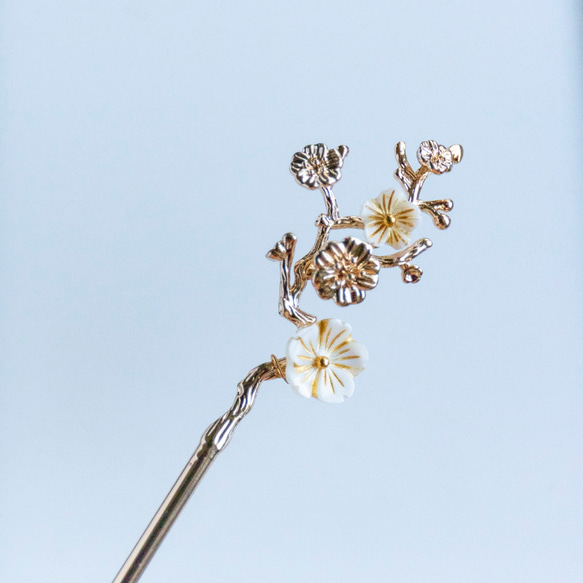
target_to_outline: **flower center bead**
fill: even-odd
[[[339,284],[351,284],[356,281],[358,266],[350,264],[350,259],[341,262],[335,263],[336,279]]]
[[[385,216],[385,223],[387,227],[392,227],[394,226],[396,222],[396,218],[391,214]]]
[[[330,362],[327,356],[320,356],[315,359],[316,368],[320,369],[325,368],[329,366]]]
[[[312,167],[312,170],[317,174],[319,174],[323,168],[324,164],[323,161],[322,161],[317,158],[313,158],[309,160]]]

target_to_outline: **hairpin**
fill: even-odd
[[[366,366],[368,355],[365,346],[353,339],[350,325],[337,319],[320,319],[300,309],[300,296],[310,281],[321,299],[330,300],[343,307],[363,302],[367,293],[377,287],[381,269],[399,267],[404,283],[418,283],[423,270],[412,262],[433,245],[429,238],[421,238],[411,243],[411,234],[419,225],[422,213],[428,214],[438,229],[448,229],[453,202],[449,199],[425,201],[420,199],[421,190],[428,176],[448,173],[462,159],[463,151],[460,145],[444,146],[431,140],[422,142],[417,151],[418,169],[414,170],[407,159],[405,142],[399,142],[395,149],[398,167],[394,175],[404,191],[389,188],[363,204],[360,216],[341,216],[332,187],[339,181],[349,148],[342,145],[332,150],[323,144],[308,145],[293,156],[289,169],[299,185],[310,190],[320,190],[327,210],[316,218],[316,239],[310,251],[300,259],[295,259],[296,236],[287,232],[267,254],[267,258],[280,264],[279,314],[296,326],[295,334],[289,339],[284,358],[271,355],[270,360],[256,367],[238,384],[236,397],[231,408],[205,430],[196,450],[115,578],[113,583],[135,583],[140,577],[179,513],[215,458],[228,444],[238,423],[252,409],[261,382],[279,378],[285,380],[298,395],[328,403],[339,403],[354,393],[354,379]],[[331,239],[333,231],[355,229],[362,231],[364,240],[351,236],[339,240]],[[383,246],[393,247],[394,252],[388,255],[375,255],[374,250]]]

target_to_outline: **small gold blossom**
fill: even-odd
[[[418,206],[410,202],[403,193],[393,190],[384,190],[377,198],[367,201],[363,206],[361,215],[364,225],[364,229],[367,240],[376,247],[386,243],[396,249],[402,249],[409,243],[411,231],[415,229],[420,220],[421,214]]]
[[[367,348],[352,339],[350,325],[336,319],[326,319],[310,326],[299,328],[295,336],[289,340],[286,352],[286,379],[296,393],[307,398],[315,398],[326,403],[340,403],[354,392],[354,377],[364,369],[368,358]]]
[[[335,149],[329,150],[325,144],[320,143],[313,145],[309,145],[303,148],[302,152],[296,153],[293,157],[290,166],[290,170],[299,184],[310,189],[314,189],[331,185],[340,180],[343,162],[349,151],[348,147],[342,145]]]
[[[417,156],[419,163],[427,168],[434,174],[440,174],[451,171],[454,163],[454,157],[452,153],[449,149],[433,140],[432,140],[422,142],[417,152]]]
[[[314,264],[316,268],[312,281],[317,292],[323,300],[333,298],[338,305],[345,306],[362,302],[365,298],[366,291],[377,286],[380,263],[372,254],[371,246],[353,237],[349,237],[340,242],[332,241],[314,257]]]

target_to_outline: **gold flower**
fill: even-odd
[[[454,157],[452,153],[449,149],[433,140],[432,140],[422,142],[417,152],[417,156],[419,163],[427,168],[434,174],[440,174],[451,171],[454,163]]]
[[[315,189],[321,187],[330,186],[341,179],[341,169],[343,162],[349,151],[348,147],[342,145],[335,149],[329,150],[325,144],[320,143],[313,145],[309,145],[303,148],[302,152],[296,153],[293,157],[290,166],[290,170],[299,184],[310,189]]]
[[[364,300],[366,290],[372,289],[377,286],[380,263],[372,254],[371,246],[353,237],[349,237],[340,242],[331,242],[313,258],[316,269],[312,281],[317,293],[324,299],[334,298],[336,303],[341,306],[359,303]]]
[[[298,329],[296,335],[289,340],[286,352],[286,379],[296,393],[307,398],[312,397],[327,403],[340,403],[354,392],[354,377],[364,369],[368,358],[368,352],[365,346],[353,340],[351,336],[351,326],[337,319],[326,319],[312,325]]]
[[[364,225],[364,229],[367,240],[376,247],[386,243],[396,249],[402,249],[410,242],[410,232],[418,226],[421,216],[419,208],[408,200],[403,193],[393,190],[384,190],[379,196],[364,203],[361,214]]]

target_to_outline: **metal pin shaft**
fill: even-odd
[[[281,373],[285,370],[285,359],[277,359],[273,358],[271,362],[260,365],[251,371],[244,380],[239,383],[236,397],[232,407],[220,418],[215,421],[204,433],[198,447],[163,502],[113,581],[113,583],[136,583],[143,573],[182,509],[219,452],[227,446],[238,423],[251,409],[254,403],[258,388],[263,381],[282,377]]]

